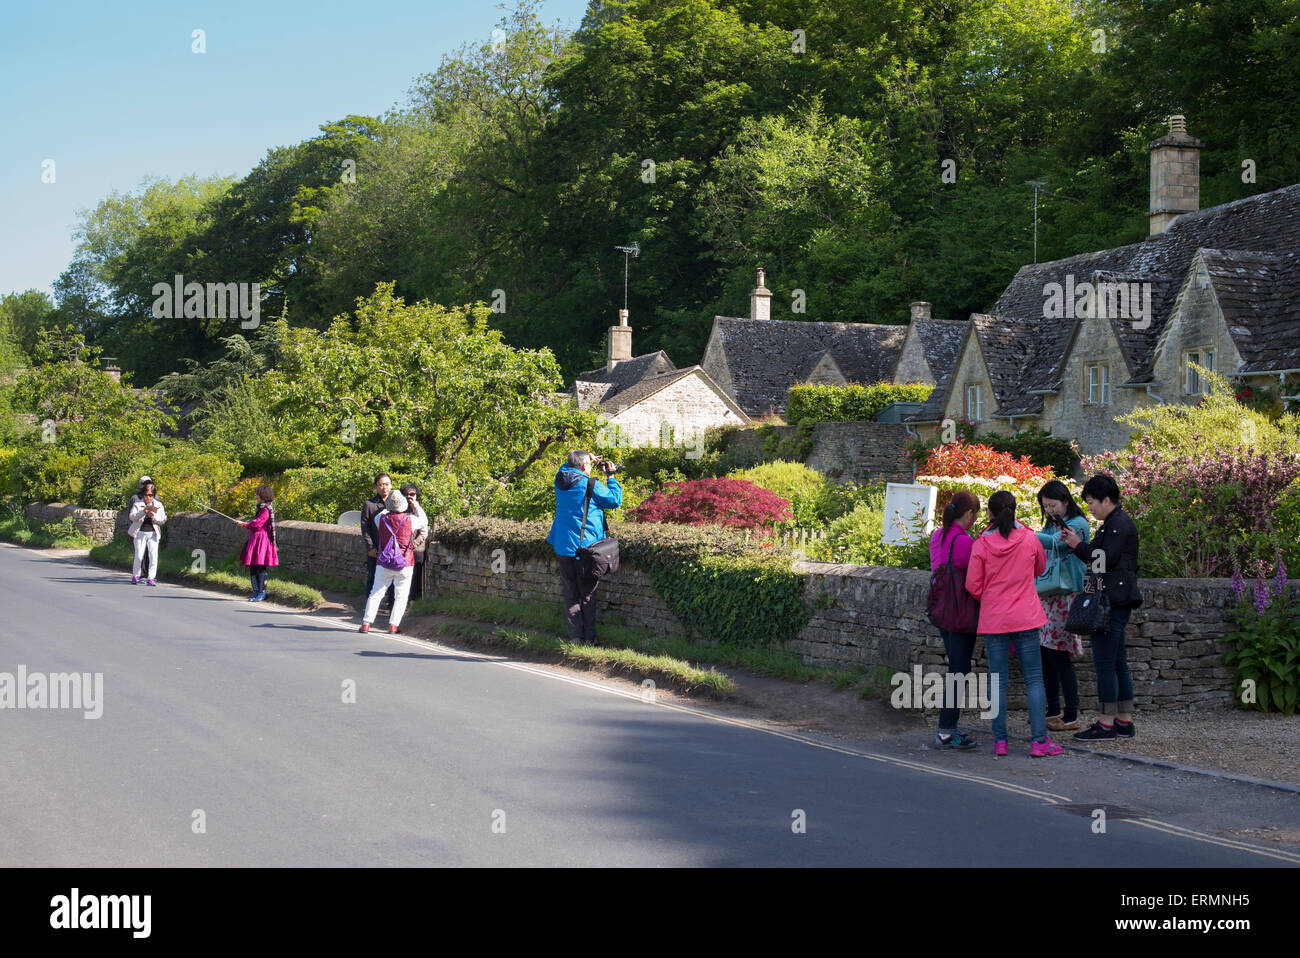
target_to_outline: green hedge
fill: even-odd
[[[648,571],[655,588],[683,624],[711,641],[752,646],[780,645],[797,636],[809,620],[810,612],[803,602],[805,577],[791,569],[791,553],[778,547],[746,541],[743,532],[719,527],[629,523],[612,517],[611,534],[620,541],[621,560]],[[473,517],[451,520],[438,526],[437,541],[452,547],[503,548],[509,556],[549,558],[555,553],[545,540],[551,521],[516,522],[502,519]]]
[[[898,385],[887,382],[881,382],[870,385],[852,384],[842,386],[832,385],[796,385],[788,389],[786,420],[789,424],[843,421],[874,421],[879,412],[894,402],[924,402],[933,390],[933,385],[917,383]]]

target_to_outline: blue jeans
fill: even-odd
[[[1125,634],[1132,612],[1132,607],[1112,607],[1107,631],[1092,634],[1092,653],[1097,678],[1098,692],[1102,715],[1113,715],[1119,712],[1131,712],[1133,705],[1133,688],[1131,674],[1127,663]]]
[[[975,633],[957,633],[940,628],[940,634],[945,646],[948,670],[952,674],[969,674],[972,669],[972,659],[976,638]],[[939,716],[939,731],[945,733],[955,732],[960,715],[960,710],[954,701],[949,701],[949,686],[945,681],[944,703]]]
[[[1037,742],[1046,741],[1046,696],[1041,667],[1039,630],[1035,628],[1021,632],[983,635],[988,655],[990,672],[997,682],[997,709],[991,720],[994,740],[1007,740],[1006,714],[1010,645],[1014,640],[1025,683],[1032,738]]]

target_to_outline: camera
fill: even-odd
[[[610,460],[598,457],[596,457],[592,466],[599,467],[606,476],[612,476],[621,469],[620,465]]]

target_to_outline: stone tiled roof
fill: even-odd
[[[636,383],[647,377],[676,369],[664,351],[660,350],[653,353],[645,354],[617,363],[611,372],[605,367],[579,373],[575,380],[583,382],[610,383],[620,390]]]
[[[785,410],[787,389],[812,370],[813,355],[828,351],[847,381],[869,383],[890,379],[902,348],[908,326],[736,318],[715,317],[715,325],[737,404],[750,416],[762,416],[772,409],[779,413]]]
[[[671,371],[648,377],[633,385],[618,391],[603,403],[603,410],[606,415],[612,416],[637,403],[671,384],[692,374],[702,367],[692,366],[685,369]]]
[[[1064,285],[1072,273],[1075,284],[1105,279],[1151,282],[1152,312],[1149,328],[1138,330],[1131,319],[1110,320],[1129,370],[1129,384],[1152,382],[1151,368],[1156,344],[1170,316],[1178,290],[1198,250],[1249,251],[1254,254],[1277,254],[1293,264],[1300,247],[1300,188],[1299,184],[1180,216],[1164,232],[1135,244],[1022,267],[990,311],[997,321],[980,325],[977,333],[992,382],[999,415],[1021,415],[1041,412],[1042,400],[1030,391],[1058,389],[1079,319],[1043,317],[1047,283]],[[1266,295],[1275,306],[1266,325],[1262,317],[1247,316],[1240,328],[1299,331],[1292,311],[1297,301],[1293,282],[1269,277],[1247,278],[1250,268],[1244,265],[1236,287],[1239,298]],[[1297,368],[1300,357],[1292,343],[1300,337],[1293,335],[1254,335],[1250,363],[1254,369]],[[951,384],[944,382],[912,421],[934,420],[926,413],[944,406]]]
[[[1284,254],[1249,251],[1206,250],[1201,253],[1217,300],[1232,338],[1243,360],[1242,372],[1252,372],[1300,368],[1300,249]]]
[[[575,398],[580,409],[587,410],[599,407],[606,397],[618,389],[613,383],[576,380],[571,395]]]
[[[943,375],[950,371],[957,361],[961,343],[966,332],[967,322],[959,320],[929,319],[913,319],[912,324],[916,329],[925,359],[937,381]]]

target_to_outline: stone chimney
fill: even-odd
[[[757,319],[766,320],[770,319],[770,303],[772,294],[765,286],[765,271],[760,268],[757,272],[757,283],[756,288],[752,290],[750,295],[751,305],[751,319]]]
[[[619,309],[619,325],[609,327],[606,371],[612,371],[618,363],[632,358],[631,345],[631,328],[628,324],[628,309]]]
[[[1150,235],[1162,234],[1181,214],[1199,210],[1199,156],[1204,144],[1187,133],[1185,115],[1177,114],[1169,118],[1170,132],[1147,145],[1150,156],[1150,205],[1149,209]]]
[[[910,320],[925,319],[932,319],[931,311],[932,307],[931,302],[921,301],[910,302]]]
[[[121,369],[116,363],[115,357],[101,357],[105,364],[103,371],[111,378],[115,381],[120,382],[121,376]]]

